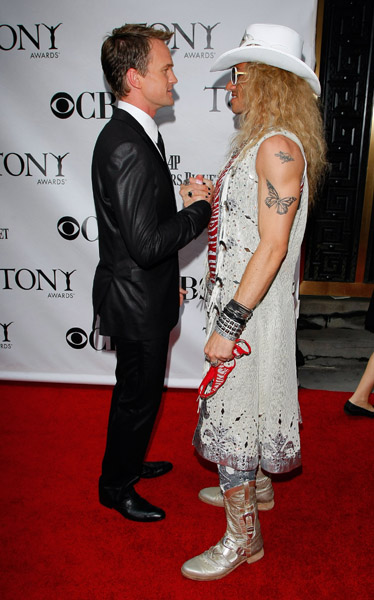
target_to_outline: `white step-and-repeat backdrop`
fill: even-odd
[[[4,0],[1,11],[0,38],[1,74],[1,115],[0,174],[1,194],[0,233],[0,351],[1,379],[106,384],[114,382],[115,356],[109,340],[92,331],[91,286],[98,257],[97,228],[90,182],[91,155],[97,135],[111,115],[114,100],[103,78],[100,62],[100,49],[105,35],[126,22],[146,23],[175,32],[170,45],[179,81],[175,88],[175,106],[158,113],[157,120],[164,138],[179,207],[178,185],[191,174],[202,173],[213,180],[225,156],[234,128],[233,117],[227,106],[226,74],[210,73],[210,66],[219,54],[239,44],[246,25],[252,22],[280,23],[296,29],[303,36],[306,61],[313,67],[317,0],[237,0],[233,2],[191,0],[187,2],[136,0],[35,0]],[[204,321],[198,286],[204,269],[206,233],[180,253],[182,284],[188,293],[179,324],[173,332],[166,384],[177,387],[196,387],[201,378],[203,357]]]

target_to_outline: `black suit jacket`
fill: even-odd
[[[124,110],[115,108],[112,118],[103,129],[98,138],[93,154],[92,175],[93,192],[98,222],[100,260],[95,273],[93,289],[94,320],[100,314],[100,334],[143,340],[165,336],[177,323],[179,311],[179,273],[177,252],[201,232],[209,221],[211,210],[207,202],[199,201],[177,213],[173,185],[168,167],[152,141],[138,122]]]

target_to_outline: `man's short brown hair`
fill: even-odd
[[[119,28],[113,29],[112,34],[106,38],[102,46],[101,53],[101,61],[103,70],[108,83],[116,97],[119,98],[126,96],[130,90],[126,81],[126,73],[131,68],[138,70],[142,76],[146,75],[152,39],[157,39],[168,42],[174,33],[137,24],[127,24]]]

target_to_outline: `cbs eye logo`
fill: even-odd
[[[64,217],[59,220],[57,225],[57,229],[59,233],[64,239],[68,240],[72,240],[76,239],[79,235],[80,231],[80,226],[77,220],[72,217]]]
[[[54,94],[50,101],[50,107],[53,114],[60,119],[67,119],[71,117],[75,111],[82,119],[108,119],[112,117],[114,104],[116,100],[114,95],[110,92],[94,92],[84,91],[78,96],[76,100],[69,94],[65,92],[58,92]]]
[[[74,327],[67,331],[66,336],[66,343],[72,348],[78,350],[85,348],[88,344],[96,351],[108,351],[112,352],[116,349],[114,343],[110,337],[100,335],[97,328],[91,331],[89,335],[82,328]]]
[[[68,344],[71,348],[78,349],[83,349],[87,345],[88,341],[88,337],[86,333],[83,329],[77,327],[75,328],[70,328],[66,334],[66,340]]]
[[[55,94],[51,100],[50,106],[52,111],[55,116],[61,119],[66,119],[70,117],[73,113],[75,108],[75,104],[73,99],[68,93],[60,92]]]
[[[76,239],[81,234],[87,241],[92,242],[96,241],[98,239],[97,220],[96,216],[90,216],[85,219],[84,220],[81,225],[74,217],[69,216],[65,216],[60,218],[57,224],[57,232],[66,240],[71,241]]]

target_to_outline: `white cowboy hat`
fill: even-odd
[[[292,72],[307,81],[315,93],[319,96],[321,92],[319,80],[313,71],[302,59],[302,52],[303,40],[296,31],[284,26],[272,24],[251,24],[247,28],[239,47],[230,50],[222,54],[211,67],[210,71],[220,71],[228,69],[241,62],[259,62]]]

